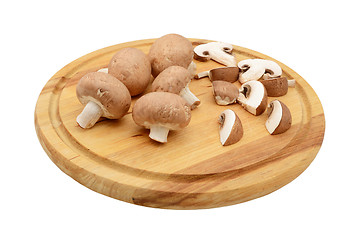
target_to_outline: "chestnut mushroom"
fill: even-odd
[[[232,56],[233,47],[231,44],[220,42],[208,42],[210,43],[201,44],[195,47],[194,50],[194,59],[198,60],[199,61],[207,61],[211,59],[217,62],[227,66],[229,67],[236,66],[236,60],[234,56],[233,54]]]
[[[167,136],[170,130],[179,130],[185,127],[189,124],[191,117],[191,111],[190,107],[182,97],[173,93],[165,92],[151,92],[140,97],[133,106],[132,115],[134,121],[137,125],[145,127],[146,129],[150,129],[149,137],[154,140],[163,143],[167,142]]]
[[[267,94],[270,97],[278,97],[287,94],[288,90],[288,81],[286,77],[279,77],[277,78],[268,78],[264,80],[259,80],[264,86],[266,88]]]
[[[261,77],[266,78],[270,78],[277,77],[281,76],[282,72],[282,70],[280,66],[276,63],[270,60],[260,59],[246,59],[246,60],[239,61],[238,66],[241,70],[241,72],[239,76],[239,81],[242,83],[249,82],[247,81],[257,80],[261,78]]]
[[[76,93],[79,100],[85,107],[77,118],[77,122],[81,128],[91,128],[98,120],[102,116],[111,119],[119,119],[125,115],[129,109],[131,102],[131,96],[124,84],[114,77],[106,73],[100,72],[93,72],[85,75],[81,78],[76,87]]]
[[[112,75],[122,82],[128,89],[132,97],[133,96],[138,95],[144,91],[147,87],[151,79],[151,66],[147,56],[140,50],[135,48],[123,48],[113,56],[109,64],[108,69],[108,73]]]
[[[194,75],[196,69],[196,65],[193,61],[193,50],[192,43],[186,38],[178,34],[168,34],[161,37],[154,42],[151,47],[149,51],[148,55],[152,69],[152,74],[155,79],[160,72],[171,66],[180,66],[189,69],[190,73]]]
[[[201,72],[195,75],[195,79],[203,78],[208,76],[211,82],[212,81],[225,81],[233,83],[234,82],[238,80],[239,76],[239,68],[237,67],[221,67],[219,68],[215,68],[208,71]]]
[[[272,135],[284,133],[286,131],[290,128],[292,123],[292,119],[290,111],[288,107],[282,102],[278,100],[274,100],[269,104],[268,109],[268,116],[269,116],[265,124],[267,131]]]
[[[229,82],[223,81],[215,81],[213,82],[212,83],[213,89],[213,93],[215,100],[218,105],[228,105],[236,102],[236,101],[239,96],[239,92],[236,86],[233,84]]]
[[[229,109],[225,109],[220,115],[218,121],[220,125],[220,141],[223,146],[225,146],[233,144],[239,141],[243,136],[243,128],[240,120],[234,111]]]
[[[190,72],[186,69],[180,66],[170,66],[160,73],[155,79],[152,84],[152,92],[169,92],[180,95],[191,107],[191,110],[195,108],[200,104],[200,100],[189,90],[189,85],[191,81],[191,76]]]
[[[267,93],[265,88],[261,82],[257,81],[248,81],[242,85],[240,90],[239,91],[239,96],[237,100],[244,108],[246,110],[256,116],[261,114],[266,110],[267,104]]]

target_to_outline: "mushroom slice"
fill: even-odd
[[[219,131],[220,137],[220,141],[223,146],[225,146],[233,144],[237,142],[242,138],[243,134],[243,128],[240,120],[234,111],[229,109],[225,109],[220,115],[218,121],[220,125],[220,129]]]
[[[239,77],[239,82],[244,83],[248,81],[257,80],[261,78],[262,76],[265,78],[270,78],[277,77],[281,76],[282,72],[282,70],[280,66],[276,63],[270,60],[258,59],[245,59],[247,60],[243,60],[238,63],[238,67],[241,69],[241,73]]]
[[[239,96],[237,100],[244,108],[246,110],[256,116],[261,114],[265,111],[267,104],[267,93],[265,88],[261,82],[257,81],[250,81],[245,83],[244,83],[239,91]]]
[[[140,97],[133,106],[132,115],[134,122],[138,125],[150,129],[149,137],[154,140],[163,143],[167,142],[167,135],[170,130],[179,130],[185,127],[189,124],[191,117],[191,111],[190,107],[183,98],[175,94],[167,92],[151,92]]]
[[[152,84],[152,92],[169,92],[180,95],[190,105],[192,109],[196,108],[200,104],[200,100],[189,90],[189,84],[191,80],[191,76],[190,72],[186,69],[180,66],[170,66],[161,72],[155,79]]]
[[[82,77],[76,87],[76,93],[79,100],[85,107],[81,113],[78,116],[76,120],[80,127],[85,128],[91,128],[98,120],[102,116],[111,119],[118,119],[123,117],[127,112],[131,103],[131,97],[128,90],[124,84],[114,77],[106,73],[100,72],[93,72],[87,74]]]
[[[278,100],[274,100],[269,104],[268,109],[268,114],[269,116],[265,124],[267,131],[272,135],[278,134],[282,133],[286,131],[291,127],[292,119],[291,114],[289,109],[285,104]]]
[[[218,105],[228,105],[236,102],[236,101],[239,96],[239,92],[236,86],[233,84],[229,82],[223,81],[215,81],[213,82],[212,83],[213,89],[213,93],[215,100]]]
[[[227,66],[236,66],[236,60],[234,56],[232,54],[233,47],[231,44],[220,42],[209,42],[211,43],[201,44],[194,48],[194,59],[201,61],[207,61],[211,59],[217,62]]]
[[[209,77],[210,81],[225,81],[233,83],[234,82],[238,80],[239,76],[239,68],[237,67],[221,67],[219,68],[215,68],[208,71],[198,73],[198,74],[194,77],[198,79],[204,77]]]
[[[294,88],[296,84],[296,80],[294,79],[287,79],[286,78],[288,87],[290,87]],[[263,78],[264,79],[259,81],[268,80],[279,78],[282,78],[280,77],[274,77],[274,78],[267,76],[269,75],[264,75]],[[284,76],[283,78],[285,78]]]
[[[267,95],[270,97],[278,97],[287,94],[288,90],[288,81],[286,77],[279,77],[277,78],[268,78],[264,80],[258,80],[265,86],[267,93]]]

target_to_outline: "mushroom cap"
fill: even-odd
[[[128,89],[132,97],[133,96],[138,95],[144,91],[147,87],[151,79],[151,65],[147,56],[143,52],[138,49],[134,48],[123,48],[113,56],[109,64],[108,69],[108,73],[112,75],[122,82]]]
[[[139,125],[149,129],[152,125],[156,125],[165,127],[171,130],[176,130],[181,129],[185,127],[189,124],[191,117],[191,108],[186,102],[183,98],[178,95],[172,93],[164,92],[151,92],[144,95],[136,101],[133,107],[132,114],[133,119],[137,125]]]
[[[257,80],[261,78],[264,74],[267,77],[277,77],[281,75],[282,74],[282,70],[280,66],[276,63],[270,60],[260,59],[246,59],[246,60],[239,61],[238,66],[241,70],[242,71],[239,77],[240,83],[244,83],[248,81]]]
[[[155,92],[168,92],[176,94],[179,94],[183,88],[184,88],[190,83],[191,79],[191,75],[189,71],[187,69],[180,66],[170,66],[161,72],[155,79],[152,84],[152,91]]]
[[[226,105],[234,103],[239,96],[239,92],[236,86],[233,84],[229,82],[225,81],[214,81],[213,83],[212,81],[213,90],[213,94],[218,105]]]
[[[131,97],[129,92],[125,85],[116,78],[106,73],[100,72],[92,72],[83,76],[78,83],[76,89],[76,93],[79,100],[85,106],[89,101],[93,101],[99,105],[103,111],[103,116],[107,118],[114,119],[118,119],[125,115],[129,109],[131,102]]]
[[[209,79],[212,81],[225,81],[233,83],[234,82],[238,80],[239,76],[239,68],[237,67],[222,67],[218,68],[212,69],[209,71]]]
[[[193,59],[193,48],[191,42],[186,38],[180,35],[176,34],[168,34],[161,37],[154,42],[151,47],[148,55],[149,57],[152,69],[152,74],[155,78],[161,72],[165,69],[170,66],[181,66],[187,69],[191,63]]]
[[[290,128],[292,123],[292,119],[290,111],[288,107],[282,102],[278,100],[274,100],[269,104],[268,109],[268,118],[265,124],[265,125],[267,129],[270,134],[274,135],[282,133],[286,131]]]
[[[287,94],[288,90],[288,81],[286,77],[279,77],[277,78],[270,78],[263,80],[259,80],[264,86],[266,88],[267,94],[270,97],[278,97]]]
[[[267,104],[267,93],[265,88],[261,82],[257,81],[250,81],[243,84],[240,90],[238,100],[246,110],[256,116],[261,114],[266,110]]]

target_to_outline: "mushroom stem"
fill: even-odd
[[[296,83],[295,79],[290,79],[292,80],[288,80],[288,87],[295,87]]]
[[[209,71],[203,71],[205,72],[201,72],[195,75],[195,79],[199,79],[204,77],[208,77],[209,75]]]
[[[233,67],[237,66],[237,63],[235,57],[229,53],[225,52],[220,49],[212,49],[211,52],[211,58],[216,61],[225,65],[228,67]]]
[[[163,143],[167,142],[167,136],[169,132],[169,129],[165,127],[156,125],[152,125],[150,128],[150,132],[149,137],[154,140],[159,142]]]
[[[99,119],[103,114],[103,111],[101,107],[96,103],[92,101],[89,101],[86,105],[82,112],[79,114],[76,120],[80,127],[85,128],[91,128]]]
[[[193,78],[196,74],[197,67],[195,63],[192,61],[189,65],[187,69],[190,73],[191,74],[191,78]]]
[[[187,85],[183,90],[182,89],[179,95],[191,106],[191,109],[193,109],[197,107],[200,103],[200,101],[189,89]]]
[[[97,71],[97,72],[101,72],[108,73],[108,68],[102,68],[98,70]]]

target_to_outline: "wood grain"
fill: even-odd
[[[95,51],[76,60],[64,67],[51,78],[44,87],[38,99],[35,112],[35,125],[39,140],[44,149],[55,164],[63,171],[74,179],[92,190],[120,200],[145,206],[176,209],[187,209],[210,208],[234,204],[250,200],[270,193],[290,182],[306,169],[315,157],[320,148],[324,134],[325,124],[322,106],[314,91],[305,80],[287,66],[265,55],[242,47],[234,46],[234,52],[238,61],[248,58],[260,58],[274,60],[282,67],[284,76],[290,79],[294,78],[297,82],[296,88],[290,88],[287,95],[277,98],[286,104],[292,112],[293,126],[283,134],[272,136],[265,129],[266,113],[256,117],[247,112],[238,104],[225,107],[216,105],[212,93],[211,83],[207,78],[192,81],[189,88],[201,101],[201,105],[192,112],[192,119],[188,127],[181,131],[170,131],[167,144],[160,144],[149,139],[149,131],[138,126],[132,121],[131,110],[122,120],[110,120],[102,119],[93,128],[84,130],[77,125],[76,116],[81,112],[83,107],[77,99],[75,90],[77,82],[84,74],[106,67],[112,56],[120,49],[126,47],[135,47],[146,53],[155,39],[148,39],[120,44]],[[220,113],[227,108],[234,110],[241,120],[244,131],[243,137],[238,143],[224,147],[220,144],[217,119]],[[197,72],[208,70],[222,65],[212,61],[197,62]],[[210,41],[198,39],[190,39],[194,46]],[[132,105],[136,101],[137,97],[132,99]]]

